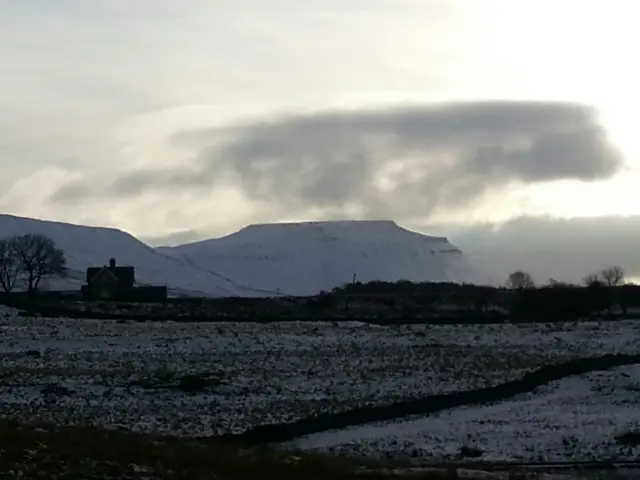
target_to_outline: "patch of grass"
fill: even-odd
[[[322,480],[326,479],[337,480],[363,478],[360,467],[347,458],[273,451],[269,449],[246,448],[204,440],[190,440],[92,428],[64,428],[52,426],[31,426],[0,419],[0,478],[20,478],[24,480],[39,478],[56,479],[117,479],[122,480],[138,478],[155,479],[221,479],[238,480],[264,478],[282,480],[295,479]],[[372,475],[368,473],[366,479],[379,480],[391,478],[388,474]]]

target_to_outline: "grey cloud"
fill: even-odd
[[[150,188],[173,188],[196,187],[205,185],[209,186],[214,180],[209,176],[202,176],[197,170],[191,169],[178,169],[154,170],[139,170],[117,178],[111,185],[111,192],[119,196],[128,196],[135,195]]]
[[[421,231],[446,235],[478,264],[500,278],[506,278],[509,272],[520,268],[532,273],[536,280],[542,283],[551,278],[564,281],[579,282],[586,274],[611,265],[622,265],[628,276],[640,277],[640,257],[638,253],[638,240],[640,236],[640,216],[605,216],[603,217],[563,219],[545,217],[523,217],[512,220],[500,226],[490,225],[478,225],[463,227],[456,227],[449,225],[413,227]]]
[[[621,155],[609,143],[591,108],[572,103],[497,101],[366,110],[321,112],[199,131],[179,132],[173,139],[201,151],[193,165],[174,170],[137,171],[116,179],[103,194],[117,196],[134,194],[147,189],[188,188],[211,188],[218,178],[235,178],[248,197],[279,203],[285,208],[311,206],[337,210],[347,203],[361,205],[365,217],[393,216],[398,217],[419,213],[426,216],[435,207],[462,206],[490,189],[515,181],[532,183],[561,179],[591,180],[608,178],[616,173],[622,165]],[[379,177],[392,162],[398,171],[389,173],[387,188],[380,186]],[[53,197],[58,202],[73,200],[73,191],[63,189]]]
[[[72,204],[78,201],[94,196],[96,193],[85,181],[75,180],[65,184],[60,187],[49,197],[49,201],[60,204]]]
[[[495,146],[489,149],[484,148],[479,150],[477,156],[471,164],[473,171],[498,173],[502,169],[504,174],[509,174],[527,181],[535,181],[554,180],[560,178],[575,178],[583,180],[593,180],[609,176],[620,164],[619,155],[613,147],[609,145],[603,131],[595,126],[572,131],[547,134],[535,140],[527,147],[508,150],[501,146]]]
[[[60,204],[67,204],[94,197],[131,197],[152,189],[191,188],[205,185],[210,186],[213,182],[211,177],[202,175],[196,170],[188,168],[186,169],[146,170],[133,171],[117,178],[106,186],[96,185],[89,186],[86,181],[77,180],[67,183],[56,190],[48,199]]]

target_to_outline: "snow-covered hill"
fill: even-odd
[[[163,254],[146,245],[129,234],[119,230],[110,228],[83,226],[0,214],[0,238],[27,233],[35,233],[45,235],[55,241],[59,248],[63,249],[67,257],[69,270],[68,279],[48,281],[50,288],[80,288],[84,280],[87,267],[108,264],[110,257],[115,257],[118,264],[125,265],[132,265],[136,267],[136,279],[139,284],[168,285],[173,292],[179,294],[203,294],[215,296],[238,295],[251,295],[245,289],[229,280],[189,265],[178,259]]]
[[[496,283],[489,275],[473,266],[463,253],[445,238],[424,235],[401,228],[394,221],[332,221],[252,225],[226,237],[172,247],[160,247],[158,251],[262,290],[276,290],[284,294],[304,295],[327,291],[355,279],[364,282],[376,280],[447,281],[487,284]]]
[[[175,294],[219,296],[271,296],[276,294],[307,295],[329,290],[355,279],[364,282],[374,280],[448,281],[491,284],[493,279],[472,265],[460,250],[441,237],[432,237],[405,230],[391,221],[348,221],[292,223],[253,225],[225,237],[172,247],[152,248],[125,232],[110,228],[83,226],[0,214],[0,238],[25,233],[39,233],[51,238],[66,252],[70,274],[68,279],[49,281],[49,288],[81,288],[87,267],[106,265],[112,256],[119,265],[135,265],[137,282],[141,284],[166,285]]]

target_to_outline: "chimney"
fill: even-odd
[[[113,258],[110,258],[109,263],[110,268],[115,268],[116,266],[116,262],[115,258],[111,257]]]

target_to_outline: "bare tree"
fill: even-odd
[[[509,275],[508,279],[506,283],[507,288],[520,290],[525,289],[530,289],[535,287],[535,283],[532,276],[528,273],[520,270],[517,270]]]
[[[8,238],[6,239],[0,239],[0,287],[6,292],[11,292],[14,288],[18,279],[20,271],[20,266],[15,254],[15,247],[13,239]]]
[[[58,248],[53,240],[45,236],[36,234],[26,234],[12,238],[14,246],[15,257],[18,263],[20,272],[25,277],[27,285],[28,292],[32,294],[36,292],[41,281],[44,277],[55,276],[63,276],[67,274],[66,262],[66,258],[63,251]]]
[[[588,274],[583,278],[582,283],[587,287],[597,287],[605,285],[599,273],[591,273],[589,274]]]
[[[605,285],[611,287],[622,285],[624,282],[624,273],[623,269],[619,266],[612,266],[601,271],[600,275]]]

